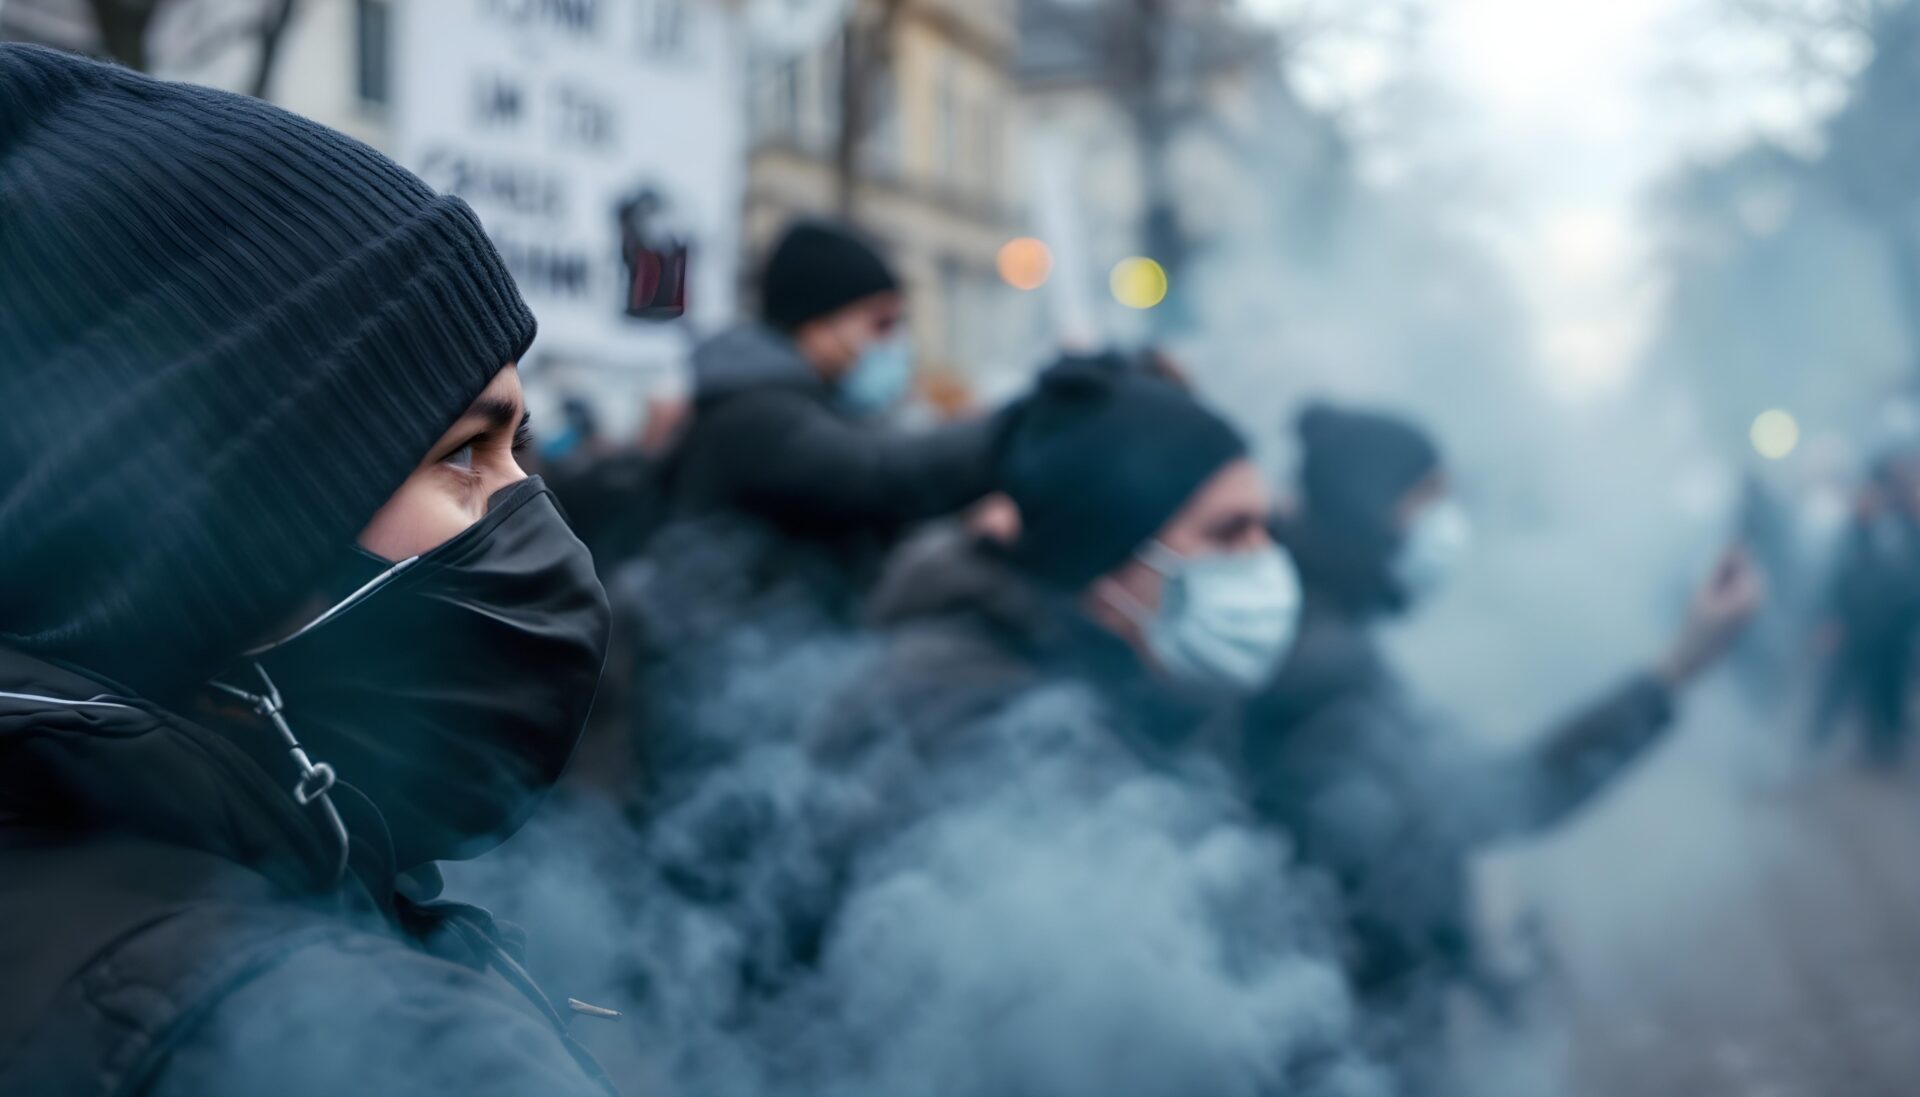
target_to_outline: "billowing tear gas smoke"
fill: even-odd
[[[967,731],[970,742],[930,767],[900,738],[827,768],[802,747],[810,725],[833,717],[825,699],[867,667],[861,642],[819,640],[742,673],[697,721],[717,760],[636,828],[603,802],[563,803],[508,848],[459,872],[460,889],[529,924],[536,962],[556,989],[631,1011],[621,1028],[585,1033],[616,1075],[655,1094],[1036,1095],[1301,1094],[1386,1097],[1386,1084],[1357,1051],[1348,992],[1327,953],[1322,914],[1288,864],[1283,840],[1246,820],[1222,773],[1208,765],[1150,766],[1102,725],[1098,705],[1074,688],[1044,689]]]

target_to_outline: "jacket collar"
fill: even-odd
[[[222,730],[163,708],[111,682],[10,649],[0,648],[0,819],[14,824],[123,832],[207,852],[258,871],[290,894],[314,894],[334,887],[339,853],[336,838],[292,798],[293,766],[268,732],[240,716]],[[371,884],[375,893],[392,882],[388,879]]]

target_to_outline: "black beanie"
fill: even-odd
[[[1442,455],[1430,437],[1412,422],[1384,413],[1315,404],[1305,409],[1297,420],[1302,449],[1300,482],[1307,512],[1315,521],[1388,547],[1391,541],[1395,507],[1404,495],[1439,466]]]
[[[853,228],[831,222],[806,220],[791,225],[771,253],[763,271],[760,292],[762,314],[769,325],[788,332],[857,301],[879,293],[899,290],[902,283],[874,245]]]
[[[281,622],[316,591],[360,530],[494,375],[528,348],[536,325],[472,212],[360,143],[257,100],[151,78],[40,48],[0,44],[0,407],[0,645],[56,657],[149,691],[195,682]]]
[[[1228,423],[1195,400],[1185,388],[1148,374],[1117,354],[1066,357],[1045,371],[1014,426],[1001,459],[1001,488],[1019,508],[1022,532],[1006,553],[1009,561],[1051,585],[1077,590],[1119,566],[1151,539],[1217,471],[1247,453],[1245,441]]]

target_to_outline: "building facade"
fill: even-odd
[[[1290,91],[1274,31],[1225,0],[1114,0],[1096,5],[1063,0],[1023,0],[1019,75],[1030,138],[1041,166],[1041,195],[1051,195],[1038,217],[1048,236],[1074,242],[1056,277],[1082,338],[1168,339],[1211,324],[1218,309],[1251,280],[1244,273],[1277,264],[1298,266],[1309,257],[1315,224],[1325,220],[1326,175],[1341,168],[1336,134]],[[1108,293],[1110,273],[1122,259],[1150,258],[1167,273],[1167,297],[1151,311],[1128,308]]]
[[[1014,73],[1018,47],[1016,0],[856,0],[843,29],[798,52],[757,52],[749,62],[748,124],[752,142],[744,214],[747,268],[750,272],[785,225],[796,216],[844,213],[886,244],[909,284],[911,324],[927,389],[937,402],[965,399],[961,390],[979,390],[983,378],[1029,365],[1036,350],[1030,337],[1032,302],[998,278],[995,259],[1004,242],[1026,230],[1027,175],[1022,154],[1019,92]],[[848,80],[860,87],[856,106],[848,108]],[[851,138],[843,128],[855,117]]]

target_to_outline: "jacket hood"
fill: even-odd
[[[800,354],[790,338],[764,326],[749,325],[722,332],[696,348],[691,360],[696,402],[760,387],[774,386],[827,391],[827,385]]]
[[[340,853],[336,839],[292,799],[293,764],[262,735],[259,757],[226,735],[166,711],[112,684],[0,647],[0,824],[121,832],[206,852],[254,869],[291,894],[311,893],[333,886]],[[284,781],[270,766],[285,761]]]

